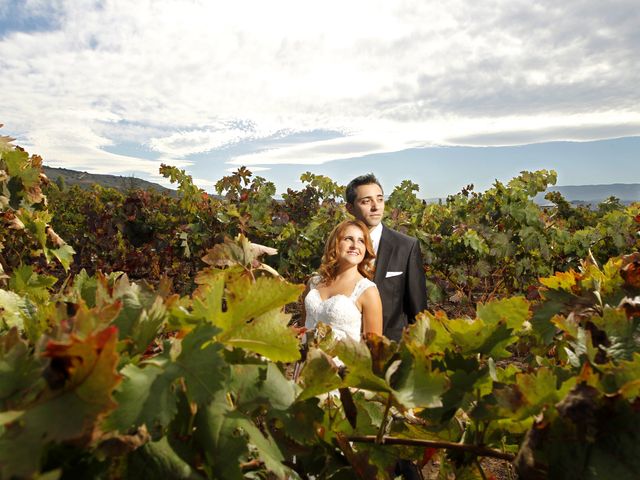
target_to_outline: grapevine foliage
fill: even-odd
[[[282,202],[274,202],[270,184],[242,169],[217,184],[221,199],[203,194],[182,171],[163,166],[163,173],[180,184],[180,199],[172,200],[144,192],[121,193],[100,189],[66,192],[50,184],[48,207],[39,170],[41,161],[2,139],[0,259],[0,478],[70,477],[103,478],[392,478],[397,457],[438,465],[440,477],[483,478],[478,458],[489,456],[512,462],[522,478],[633,478],[640,467],[640,255],[637,251],[638,207],[609,204],[598,211],[579,211],[581,222],[573,223],[572,210],[553,196],[558,208],[542,212],[531,199],[555,180],[552,172],[527,173],[478,195],[470,187],[441,205],[426,205],[415,198],[416,185],[405,181],[389,198],[389,223],[421,238],[433,297],[451,296],[454,304],[481,299],[463,316],[454,308],[425,310],[397,343],[371,334],[362,342],[336,341],[329,326],[320,326],[310,341],[296,379],[290,374],[301,357],[300,333],[284,308],[296,302],[304,287],[284,279],[302,279],[318,264],[319,244],[344,212],[341,187],[325,177],[304,174],[302,192],[289,191]],[[254,242],[278,246],[279,254],[267,261]],[[72,248],[59,237],[78,242]]]

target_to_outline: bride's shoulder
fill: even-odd
[[[317,288],[320,283],[321,283],[322,279],[320,275],[314,275],[309,278],[309,279],[307,283],[308,287],[311,288]]]
[[[365,277],[364,277],[358,281],[355,288],[354,295],[356,298],[363,294],[369,290],[376,292],[373,294],[377,294],[377,288],[375,283]],[[372,289],[371,287],[376,287]]]

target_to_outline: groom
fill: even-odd
[[[346,187],[346,205],[348,212],[368,226],[376,255],[374,280],[380,293],[383,309],[383,334],[391,340],[400,341],[405,325],[415,322],[415,316],[427,307],[427,294],[423,263],[418,240],[386,227],[381,223],[385,204],[382,187],[373,174],[366,174],[353,179]]]

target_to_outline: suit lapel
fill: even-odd
[[[383,227],[378,252],[375,263],[375,269],[374,282],[379,285],[381,281],[385,278],[388,262],[394,247],[389,238],[389,232],[387,228]]]

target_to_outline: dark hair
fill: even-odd
[[[379,186],[381,190],[383,190],[380,183],[373,173],[363,175],[359,176],[350,181],[346,188],[345,195],[345,199],[347,204],[353,204],[357,197],[357,191],[356,191],[359,186],[366,185],[375,184]]]
[[[365,244],[365,254],[363,260],[357,267],[360,274],[364,277],[370,280],[373,278],[374,270],[373,260],[375,259],[375,255],[367,226],[359,220],[345,220],[336,226],[330,234],[325,247],[321,265],[318,272],[324,282],[328,284],[335,280],[338,266],[338,243],[343,238],[344,232],[349,226],[354,226],[360,229],[363,233]]]

